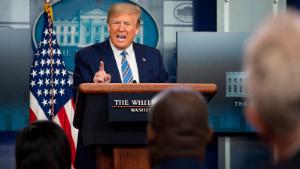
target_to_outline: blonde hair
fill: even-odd
[[[137,19],[137,26],[141,25],[140,24],[141,10],[139,6],[138,8],[138,6],[131,3],[115,3],[117,4],[113,4],[108,12],[107,20],[107,24],[108,23],[112,15],[121,14],[131,14],[136,15]]]
[[[275,134],[285,133],[292,130],[296,126],[300,124],[300,66],[300,15],[294,11],[289,11],[280,14],[276,17],[270,19],[259,29],[250,40],[247,47],[245,63],[244,62],[245,67],[244,68],[248,76],[248,83],[249,101],[256,109],[259,115],[272,131]]]

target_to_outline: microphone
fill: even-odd
[[[132,83],[137,83],[137,81],[135,80],[133,80]]]

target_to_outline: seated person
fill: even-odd
[[[19,169],[71,169],[71,155],[69,143],[67,138],[63,130],[56,124],[52,122],[48,121],[36,121],[29,126],[25,128],[17,135],[16,142],[15,152],[16,162],[16,168]]]
[[[203,164],[205,153],[206,144],[212,139],[212,131],[208,125],[208,113],[206,101],[202,95],[189,89],[171,89],[163,92],[154,97],[152,101],[152,105],[147,128],[147,136],[149,152],[150,162],[151,167],[157,169],[201,169],[205,168]]]

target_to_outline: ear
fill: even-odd
[[[209,127],[207,130],[207,134],[206,141],[208,143],[212,140],[213,136],[213,129]]]
[[[135,30],[135,35],[139,35],[138,34],[140,30],[140,25],[137,25],[136,32]]]
[[[107,23],[107,31],[110,32],[110,24]]]
[[[152,126],[148,124],[147,127],[147,142],[149,143],[151,143],[155,142],[156,138],[156,133]]]
[[[246,107],[245,114],[246,118],[249,123],[256,129],[256,132],[260,134],[263,138],[267,139],[268,138],[270,133],[267,131],[269,131],[267,126],[263,119],[261,118],[253,105],[249,105]]]
[[[245,116],[247,120],[251,125],[253,127],[257,130],[256,131],[260,133],[260,132],[262,129],[263,128],[261,122],[260,118],[259,118],[255,109],[253,106],[248,105],[245,110]]]

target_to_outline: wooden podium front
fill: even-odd
[[[196,84],[164,83],[138,83],[124,84],[114,83],[106,84],[84,83],[79,86],[75,111],[74,126],[80,130],[80,131],[84,146],[93,146],[96,152],[97,166],[98,169],[150,169],[148,159],[148,155],[146,147],[146,132],[147,113],[142,113],[142,114],[126,112],[119,114],[119,117],[115,115],[110,115],[112,108],[111,104],[112,95],[123,95],[146,94],[146,97],[152,97],[157,93],[165,89],[170,88],[182,87],[191,88],[196,91],[202,93],[208,101],[215,95],[217,88],[215,84]]]

